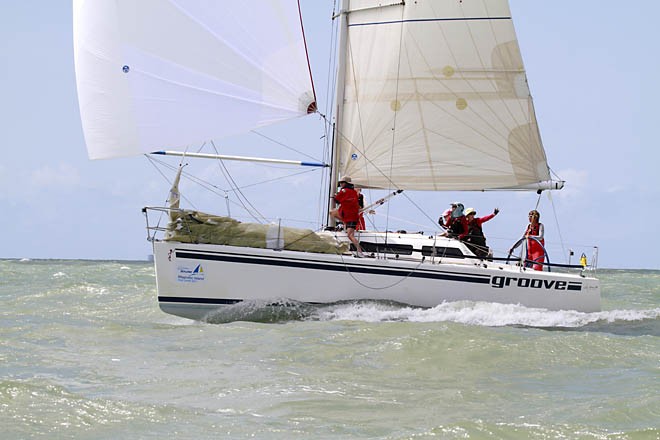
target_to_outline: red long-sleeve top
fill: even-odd
[[[360,208],[358,200],[358,194],[353,188],[345,187],[334,196],[335,201],[340,204],[339,212],[344,222],[358,222]]]

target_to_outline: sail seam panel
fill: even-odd
[[[418,19],[410,19],[396,20],[377,22],[354,23],[347,26],[351,27],[380,25],[404,23],[423,22],[455,21],[470,21],[493,20],[511,20],[511,17],[466,17],[462,18],[440,18]]]
[[[482,93],[474,87],[473,82],[471,81],[463,75],[463,71],[460,70],[461,75],[468,85],[479,98],[484,105],[489,110],[495,121],[499,121],[502,127],[507,127],[507,124],[503,121],[498,112],[494,110],[490,104],[489,100],[484,99]],[[489,68],[484,61],[478,45],[476,44],[473,29],[466,22],[466,30],[469,35],[472,46],[481,66],[481,69],[485,72],[490,72]],[[506,142],[507,142],[508,136],[500,132],[500,130],[479,114],[481,120]],[[494,139],[484,135],[485,138],[506,152],[508,149],[508,145],[501,145]],[[487,81],[491,83],[494,89],[497,90],[497,86],[494,82],[493,78],[486,75]],[[510,111],[507,105],[503,105],[510,115]],[[494,37],[495,37],[492,27],[491,23],[491,31]]]
[[[523,104],[523,98],[516,101],[522,115],[526,115],[526,119],[522,123],[518,122],[516,117],[509,106],[502,97],[501,101],[511,120],[516,121],[518,127],[522,127],[524,125],[530,125],[532,122],[532,114],[525,110]],[[511,151],[511,140],[507,138],[507,147],[506,149],[511,159],[510,160],[515,178],[520,181],[522,177],[519,173],[519,166],[514,163]],[[534,163],[534,155],[527,156],[528,171],[538,176],[538,171]],[[502,46],[498,39],[498,34],[493,26],[492,21],[490,24],[491,32],[496,43],[496,47]],[[528,131],[528,135],[526,140],[529,146],[533,144],[533,134]],[[522,55],[519,48],[516,35],[515,46],[520,57],[521,67],[522,65]],[[502,120],[496,112],[492,113],[499,119]],[[487,11],[488,7],[487,2],[484,2],[484,6]],[[526,77],[524,66],[522,69],[522,74]],[[510,132],[510,136],[515,132],[515,128]],[[513,31],[515,36],[515,28]]]

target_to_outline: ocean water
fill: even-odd
[[[660,439],[660,271],[601,270],[603,313],[551,312],[520,307],[467,302],[446,304],[430,309],[415,309],[392,303],[368,302],[312,307],[291,303],[278,310],[262,304],[240,304],[211,318],[215,323],[194,322],[164,314],[157,307],[153,266],[144,262],[55,261],[2,260],[0,266],[0,439],[163,439],[368,439]]]

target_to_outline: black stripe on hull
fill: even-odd
[[[374,267],[368,265],[313,261],[290,257],[277,258],[261,256],[247,256],[218,252],[197,252],[185,250],[176,250],[176,257],[184,259],[214,261],[280,267],[291,267],[303,269],[321,270],[335,272],[344,272],[361,273],[377,275],[432,279],[475,284],[491,284],[491,276],[475,274],[457,274],[448,272],[432,271],[417,268],[411,269],[397,269]],[[166,304],[189,304],[230,305],[244,301],[243,299],[215,298],[201,298],[169,296],[158,296],[158,302]],[[582,283],[569,280],[564,291],[582,291]],[[317,302],[311,302],[307,304],[322,304]]]
[[[433,272],[417,269],[387,269],[367,266],[351,265],[332,263],[311,262],[303,260],[289,259],[276,259],[265,257],[248,257],[217,253],[210,254],[181,251],[176,251],[176,257],[179,258],[200,260],[221,261],[233,263],[243,263],[259,265],[294,267],[298,268],[330,271],[360,273],[391,276],[408,276],[412,278],[421,278],[463,282],[481,284],[490,284],[490,275],[479,275],[463,274],[457,275],[446,273]]]
[[[158,296],[158,301],[161,303],[175,304],[178,303],[199,304],[222,305],[231,305],[239,303],[245,301],[244,299],[234,299],[212,298],[208,298],[163,296]],[[320,305],[325,303],[315,302],[304,302],[304,304],[315,305]],[[281,305],[280,303],[275,302],[268,305],[272,306]]]
[[[158,296],[158,301],[164,303],[190,303],[201,304],[224,305],[230,305],[238,303],[244,301],[241,299],[232,299],[210,298],[198,298],[184,297],[162,296]]]

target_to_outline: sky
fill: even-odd
[[[660,269],[660,240],[657,223],[660,218],[660,151],[658,147],[660,49],[660,28],[654,21],[660,12],[660,3],[648,0],[626,4],[614,0],[552,1],[510,0],[511,8],[549,164],[555,173],[567,182],[564,190],[541,196],[540,205],[551,261],[566,262],[569,248],[590,258],[597,245],[600,268]],[[88,160],[78,110],[73,59],[71,2],[64,0],[0,0],[0,181],[1,227],[0,258],[47,258],[144,260],[151,252],[141,207],[163,205],[174,172],[156,169],[146,157],[96,161]],[[391,229],[434,232],[434,221],[451,201],[458,200],[477,209],[478,217],[500,207],[500,215],[484,225],[484,231],[497,255],[503,253],[523,233],[527,212],[537,205],[535,193],[412,193],[397,197],[375,217],[376,224]],[[266,217],[315,228],[326,194],[317,188],[322,179],[322,171],[284,170],[269,166],[234,163],[227,168],[240,179],[244,192]],[[307,160],[311,157],[322,160],[323,133],[316,115],[279,127],[265,129],[246,138],[217,141],[226,154],[254,155],[252,150],[267,144],[270,157]],[[332,1],[301,0],[315,82],[322,112],[327,81]],[[240,216],[240,206],[224,198],[224,191],[221,196],[194,206],[209,211]],[[209,178],[219,173],[217,165],[192,163],[186,168]],[[198,196],[198,190],[184,181],[181,189],[185,196]],[[272,182],[247,188],[249,179]],[[380,196],[367,193],[367,202]],[[416,206],[424,208],[427,214],[418,213]]]

